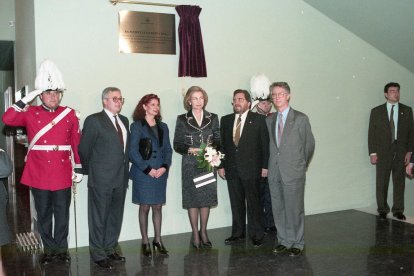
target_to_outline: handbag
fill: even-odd
[[[152,152],[152,142],[150,138],[141,138],[139,142],[139,151],[141,155],[144,160],[148,160],[151,158]]]

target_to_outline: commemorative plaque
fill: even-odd
[[[162,54],[167,54],[176,55],[175,25],[175,14],[151,13],[147,12],[127,11],[119,11],[119,51],[122,53],[139,53]]]

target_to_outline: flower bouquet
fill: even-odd
[[[201,144],[200,149],[196,157],[198,164],[197,168],[204,169],[208,172],[200,175],[193,179],[193,181],[195,184],[196,188],[209,184],[217,182],[213,172],[212,173],[213,169],[217,167],[221,164],[221,160],[224,158],[224,154],[212,147],[205,144]]]
[[[217,150],[211,146],[207,146],[206,144],[201,144],[199,152],[197,156],[198,168],[206,169],[208,172],[212,172],[213,168],[217,167],[221,164],[221,160],[224,158],[224,154]]]

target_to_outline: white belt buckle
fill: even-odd
[[[53,146],[53,151],[58,151],[59,150],[59,146],[58,145],[54,145],[56,146]]]

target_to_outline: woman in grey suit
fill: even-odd
[[[193,238],[192,245],[198,250],[200,247],[211,248],[212,246],[207,234],[207,225],[210,212],[210,207],[217,205],[217,184],[213,183],[196,188],[193,179],[207,171],[199,168],[196,158],[202,144],[206,144],[212,146],[218,150],[220,146],[220,133],[218,116],[205,110],[208,100],[207,94],[201,87],[195,86],[191,86],[188,90],[184,98],[184,107],[188,112],[178,116],[177,119],[173,145],[176,152],[182,155],[182,200],[183,208],[188,209],[188,214],[193,234]],[[197,224],[200,219],[200,232]]]
[[[134,122],[131,126],[131,144],[129,154],[132,165],[130,172],[130,177],[133,181],[132,202],[139,205],[139,221],[142,238],[142,251],[145,256],[151,256],[151,249],[148,236],[148,218],[149,210],[152,209],[152,216],[155,236],[153,242],[153,250],[165,255],[168,253],[161,240],[162,206],[166,201],[166,187],[168,174],[168,170],[171,164],[172,154],[172,150],[169,138],[169,130],[166,124],[161,122],[160,105],[160,100],[158,96],[154,94],[148,94],[141,98],[134,112],[133,116]]]

